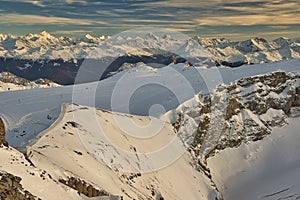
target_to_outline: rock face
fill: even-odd
[[[92,197],[105,196],[109,196],[109,193],[103,190],[99,190],[94,187],[90,184],[89,184],[83,180],[78,179],[78,178],[71,177],[67,180],[60,179],[59,182],[60,182],[78,191],[78,193],[83,194],[86,196],[91,198]]]
[[[190,143],[190,150],[200,164],[205,165],[207,158],[213,155],[216,151],[224,149],[228,147],[237,147],[243,143],[259,140],[271,133],[272,127],[286,125],[286,119],[290,113],[292,107],[300,106],[300,73],[295,73],[274,72],[269,74],[246,78],[236,81],[228,85],[219,85],[212,94],[198,95],[195,99],[192,107],[181,107],[177,112],[177,121],[175,124],[179,135],[183,135],[191,128],[190,124],[199,124],[193,127],[194,133],[193,138],[183,138],[184,141]]]
[[[5,145],[3,146],[8,146],[8,144],[5,137],[5,128],[3,120],[0,118],[0,146]]]
[[[21,178],[13,175],[6,172],[0,171],[0,199],[3,200],[33,200],[38,199],[29,192],[24,190],[20,182],[21,182]]]

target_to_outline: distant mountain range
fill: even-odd
[[[89,65],[93,68],[103,68],[101,79],[105,78],[123,66],[136,66],[137,63],[144,63],[156,67],[160,67],[165,66],[173,62],[185,62],[189,65],[194,65],[208,67],[215,65],[221,65],[229,67],[237,67],[246,64],[253,64],[300,58],[300,39],[295,39],[279,38],[272,41],[268,41],[262,38],[256,38],[238,42],[223,38],[201,38],[197,37],[189,38],[180,38],[169,35],[156,35],[152,33],[147,33],[135,37],[129,36],[124,36],[112,37],[108,36],[94,37],[88,34],[81,38],[61,37],[56,37],[45,31],[37,34],[29,34],[25,36],[19,36],[0,34],[0,71],[8,71],[30,80],[34,80],[40,78],[46,78],[51,80],[60,84],[73,84],[78,70],[83,63]],[[87,78],[84,82],[97,81],[92,78]]]

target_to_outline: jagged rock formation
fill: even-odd
[[[79,194],[83,194],[86,196],[91,198],[92,197],[105,196],[109,196],[109,193],[103,190],[96,189],[95,187],[83,180],[77,179],[79,178],[69,177],[68,180],[61,179],[58,181],[78,191]]]
[[[23,189],[23,188],[20,182],[21,182],[21,178],[13,175],[9,173],[2,171],[0,171],[0,199],[3,200],[34,200],[39,199],[33,195],[29,192]]]
[[[31,81],[27,79],[20,77],[17,76],[9,72],[1,72],[0,75],[0,81],[4,83],[12,83],[24,86],[32,86],[34,84],[45,85],[50,86],[51,84],[54,85],[58,85],[53,82],[53,81],[46,79],[40,78],[34,81]]]
[[[8,144],[5,137],[6,137],[5,128],[3,120],[0,118],[0,146],[5,145],[3,146],[8,146]]]
[[[0,91],[3,90],[3,91],[12,90],[31,89],[36,88],[55,87],[59,86],[59,84],[57,84],[50,80],[42,78],[36,79],[38,80],[31,81],[27,79],[17,76],[16,75],[6,71],[0,73]]]
[[[14,83],[25,86],[29,84],[30,82],[29,80],[19,77],[18,77],[15,75],[9,72],[3,72],[1,73],[0,74],[0,81],[4,83]]]
[[[204,164],[206,159],[211,156],[217,151],[230,147],[236,147],[243,143],[259,140],[271,133],[272,127],[285,125],[287,116],[289,115],[292,107],[300,106],[300,74],[294,73],[275,72],[269,74],[246,78],[236,81],[228,85],[220,85],[212,94],[200,95],[195,99],[196,102],[194,107],[190,107],[180,108],[180,113],[175,124],[179,134],[183,134],[187,130],[186,124],[191,121],[197,124],[194,128],[195,133],[193,138],[184,138],[185,141],[191,140],[191,151],[197,160]]]

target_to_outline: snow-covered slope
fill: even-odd
[[[0,112],[4,119],[8,133],[7,138],[11,145],[17,147],[24,147],[28,144],[29,140],[34,138],[38,133],[50,126],[59,114],[62,103],[69,103],[73,102],[81,105],[94,106],[105,109],[119,112],[143,115],[149,115],[150,108],[157,103],[163,106],[165,111],[173,110],[180,104],[188,100],[201,91],[204,94],[214,89],[218,84],[223,83],[228,84],[243,77],[247,77],[279,70],[288,72],[299,71],[300,61],[298,60],[287,61],[260,65],[248,65],[237,68],[214,68],[206,69],[190,67],[186,68],[184,64],[171,65],[160,69],[154,69],[148,66],[143,66],[121,72],[107,79],[98,82],[78,85],[44,89],[27,90],[14,92],[10,92],[0,95]],[[128,99],[128,91],[135,89],[134,94]],[[159,116],[160,111],[151,114],[155,116]],[[137,85],[143,89],[135,91]]]
[[[253,143],[243,144],[237,148],[229,148],[216,154],[216,155],[208,159],[208,166],[211,171],[213,179],[223,195],[224,199],[237,200],[243,199],[247,200],[260,199],[266,200],[275,199],[286,199],[291,200],[300,198],[299,189],[300,191],[300,184],[299,179],[300,175],[299,144],[300,137],[299,130],[299,116],[294,116],[288,119],[288,125],[280,128],[274,128],[271,135],[268,136],[262,140]]]
[[[6,91],[23,90],[30,89],[43,88],[56,87],[61,86],[49,80],[45,79],[39,79],[34,81],[30,81],[26,79],[22,78],[8,72],[1,72],[0,75],[0,91]]]
[[[65,195],[66,199],[81,199],[85,195],[78,195],[74,189],[86,194],[84,185],[89,185],[91,194],[123,196],[124,199],[158,199],[162,197],[166,199],[223,199],[240,199],[242,191],[247,192],[242,184],[256,190],[249,195],[249,199],[262,198],[270,199],[275,195],[282,197],[293,195],[297,198],[298,180],[289,178],[298,174],[298,160],[291,156],[291,160],[277,167],[273,172],[266,175],[265,182],[256,183],[260,174],[269,166],[261,159],[252,159],[253,157],[276,161],[280,150],[276,150],[273,144],[274,138],[278,138],[279,147],[285,148],[286,156],[289,151],[296,152],[296,142],[288,145],[289,141],[298,139],[295,130],[296,123],[291,120],[293,109],[300,106],[300,90],[299,60],[247,66],[236,68],[207,68],[187,67],[183,64],[172,65],[159,69],[143,66],[125,70],[103,81],[66,87],[18,91],[1,93],[1,113],[7,127],[7,142],[16,147],[23,148],[30,143],[27,153],[29,159],[35,166],[34,170],[45,170],[49,178],[49,186],[54,181],[57,185],[52,187],[57,194]],[[160,152],[163,146],[176,138],[178,146],[172,146],[169,153],[153,160],[150,153]],[[158,103],[165,105],[167,113],[159,119],[147,116],[150,110],[152,115],[159,116],[161,112],[154,112],[157,107],[150,108]],[[280,172],[291,169],[288,173],[281,173],[277,180],[285,180],[280,184],[272,184],[256,189],[262,183],[272,183],[275,172]],[[145,86],[133,96],[133,100],[128,102],[127,95],[131,90],[130,86]],[[5,171],[30,180],[28,177],[7,164]],[[148,84],[147,80],[169,88],[175,95],[171,96],[164,90]],[[245,176],[237,169],[238,161],[230,156],[232,152],[238,158],[245,156],[247,161],[241,160],[241,168]],[[36,196],[40,193],[26,184],[22,186]],[[189,149],[176,157],[179,147]],[[136,116],[129,113],[140,112],[146,116]],[[94,106],[124,113],[113,112],[95,108]],[[281,134],[282,130],[287,130],[286,134],[292,133],[288,136]],[[288,122],[295,127],[290,130],[287,125]],[[70,102],[82,104],[65,104],[61,107],[64,102]],[[4,150],[8,157],[13,154]],[[169,159],[176,161],[170,165]],[[228,162],[227,168],[221,165]],[[19,170],[28,170],[21,166]],[[33,185],[39,183],[37,179]],[[267,154],[275,149],[274,153]]]
[[[71,179],[78,180],[83,180],[104,194],[121,196],[125,199],[156,199],[162,197],[168,199],[221,199],[224,194],[224,199],[239,199],[248,192],[246,185],[256,192],[250,191],[246,199],[281,197],[293,196],[297,197],[298,179],[294,178],[298,173],[298,160],[291,156],[288,161],[277,165],[271,171],[265,172],[282,154],[289,155],[292,150],[296,152],[297,142],[290,142],[297,139],[296,123],[299,118],[290,118],[300,104],[300,78],[299,73],[272,72],[267,74],[240,79],[227,85],[220,85],[210,95],[198,94],[192,99],[181,104],[177,109],[166,114],[162,119],[176,119],[171,124],[152,117],[115,113],[85,106],[73,105],[64,105],[60,117],[51,127],[42,133],[36,142],[28,150],[28,157],[37,168],[46,170],[54,180],[64,183]],[[180,158],[170,165],[162,152],[154,164],[151,160],[151,153],[169,143],[174,138],[178,137],[188,149]],[[166,168],[158,168],[156,172],[141,173],[155,168],[160,162],[165,163]],[[169,157],[175,156],[178,149],[173,149]],[[153,128],[158,128],[159,132],[153,136]],[[260,179],[262,172],[265,177],[264,182]],[[283,180],[279,185],[274,180]],[[289,169],[293,169],[286,173],[282,172]],[[275,149],[274,142],[279,145]],[[241,161],[241,168],[237,167]],[[135,126],[129,123],[134,122]],[[275,176],[280,172],[280,176]]]
[[[63,112],[60,119],[40,137],[37,142],[28,149],[28,157],[33,163],[38,168],[46,170],[54,180],[67,180],[71,177],[77,179],[84,180],[98,189],[112,195],[121,196],[125,199],[196,199],[213,199],[220,197],[210,181],[203,172],[196,171],[190,163],[192,160],[187,152],[172,164],[157,171],[154,167],[156,163],[152,163],[150,154],[160,149],[170,142],[176,135],[171,124],[169,124],[154,118],[109,112],[104,110],[98,110],[86,106],[68,105],[64,105]],[[128,120],[133,120],[137,126],[120,126],[116,124],[115,117],[118,117],[117,121]],[[147,136],[147,132],[153,133],[153,126],[161,129],[156,135],[146,140],[143,137]],[[164,158],[162,154],[162,158],[156,157],[156,162],[165,162]],[[139,131],[140,138],[129,135]],[[148,166],[154,170],[147,173],[143,173]],[[101,132],[106,135],[103,138]],[[149,126],[150,122],[154,123]]]
[[[57,197],[64,199],[80,199],[80,196],[76,192],[71,190],[67,187],[63,185],[59,185],[56,180],[51,177],[51,174],[47,173],[44,169],[38,168],[32,165],[25,157],[22,153],[10,147],[0,147],[0,153],[1,157],[0,161],[1,171],[12,174],[22,179],[20,183],[24,189],[28,191],[33,195],[42,199],[57,199]]]
[[[298,72],[293,73],[275,72],[241,79],[233,82],[228,85],[220,85],[209,95],[201,94],[197,95],[192,99],[180,105],[176,110],[170,111],[162,118],[173,123],[179,135],[188,146],[193,157],[195,165],[200,171],[204,171],[211,178],[225,199],[235,200],[244,199],[299,199],[299,175],[300,171],[298,154],[299,150],[299,132],[297,126],[299,122],[300,90],[300,77]]]

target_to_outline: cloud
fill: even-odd
[[[252,37],[261,37],[269,39],[273,39],[281,37],[285,37],[292,38],[297,37],[299,31],[295,30],[287,30],[283,31],[279,30],[271,30],[267,31],[267,30],[265,31],[258,31],[253,35],[248,35],[248,34],[243,32],[241,33],[228,33],[225,31],[221,33],[208,33],[200,34],[201,37],[206,38],[223,38],[223,37],[232,39],[237,40],[241,40],[248,39]]]
[[[211,34],[207,35],[207,34],[200,35],[204,38],[225,38],[223,37],[228,38],[240,38],[244,36],[244,34],[240,33],[213,33],[215,34]]]
[[[205,17],[198,19],[192,19],[199,25],[208,25],[219,26],[228,25],[226,26],[242,25],[246,26],[253,25],[283,25],[300,24],[299,20],[300,18],[300,13],[296,13],[298,14],[285,14],[279,15],[277,18],[276,16],[259,14],[255,15],[245,15],[219,16]]]
[[[278,0],[276,1],[272,1],[260,2],[260,5],[252,4],[250,2],[246,5],[241,6],[240,7],[238,3],[224,3],[223,6],[225,8],[233,11],[237,11],[246,13],[259,14],[267,14],[272,15],[276,14],[276,16],[280,16],[281,14],[294,13],[299,13],[300,11],[300,3],[296,1],[284,1]]]
[[[178,32],[193,32],[194,30],[194,28],[182,27],[168,27],[167,29],[171,31]]]
[[[45,3],[44,5],[42,1],[38,0],[16,0],[16,2],[28,3],[41,7],[46,7],[46,6]],[[8,2],[10,1],[7,0],[3,0]]]
[[[299,31],[289,30],[285,30],[287,31],[280,31],[264,32],[260,33],[260,35],[267,36],[274,36],[272,37],[276,36],[278,37],[282,36],[286,36],[284,35],[288,36],[299,35]]]
[[[170,25],[175,24],[193,24],[193,22],[185,20],[173,20],[175,21],[167,20],[150,19],[123,19],[122,21],[126,23],[140,23],[145,24],[149,23],[160,24],[168,24]],[[171,23],[173,24],[170,24]]]
[[[23,0],[9,1],[11,0],[2,0],[2,5],[0,14],[1,18],[0,24],[8,32],[29,32],[37,30],[41,27],[55,34],[78,34],[92,32],[113,34],[133,28],[146,27],[150,26],[168,28],[178,31],[187,32],[194,35],[199,33],[211,36],[218,34],[233,37],[242,37],[242,35],[256,35],[267,31],[272,37],[272,32],[279,31],[300,30],[300,0],[294,0],[208,0],[116,0],[112,1],[102,0]],[[230,33],[237,33],[241,35],[235,35]]]
[[[45,6],[41,1],[35,0],[23,0],[23,2],[28,2],[33,4],[34,5],[41,7],[45,7]]]
[[[161,1],[157,1],[144,4],[147,6],[151,6],[168,7],[199,7],[201,4],[202,6],[211,5],[212,3],[216,4],[215,3],[213,0],[209,1],[193,0],[192,0],[165,0]]]
[[[159,1],[146,3],[147,6],[158,7],[163,7],[164,10],[174,10],[173,17],[176,19],[189,19],[191,24],[193,22],[197,25],[222,26],[226,25],[229,26],[240,25],[244,26],[257,25],[300,25],[300,1],[296,0],[276,0],[272,1],[266,0],[232,0],[228,1],[212,0],[208,1],[196,0],[163,0]]]
[[[272,25],[267,27],[270,27],[268,28],[275,29],[285,29],[286,30],[290,28],[290,26],[284,25]]]
[[[160,1],[155,1],[147,3],[144,5],[151,6],[169,7],[182,8],[217,8],[215,9],[221,8],[222,5],[226,5],[227,3],[233,6],[237,4],[237,7],[243,7],[247,6],[252,7],[257,7],[257,4],[262,4],[270,2],[269,0],[228,0],[224,1],[220,0],[208,0],[210,1],[204,0],[158,0]]]
[[[90,33],[93,31],[81,30],[60,30],[56,31],[50,31],[51,34],[56,34],[61,35],[59,34],[66,35],[70,35],[85,34]]]
[[[95,20],[79,19],[60,17],[47,16],[35,15],[31,15],[13,14],[6,14],[4,15],[0,15],[2,19],[0,23],[6,23],[23,24],[27,25],[46,24],[48,25],[53,24],[59,24],[63,25],[65,24],[84,25],[104,24],[106,24],[104,22],[96,21]]]
[[[68,4],[76,3],[80,3],[85,5],[88,4],[88,1],[82,0],[66,0],[64,1]]]

